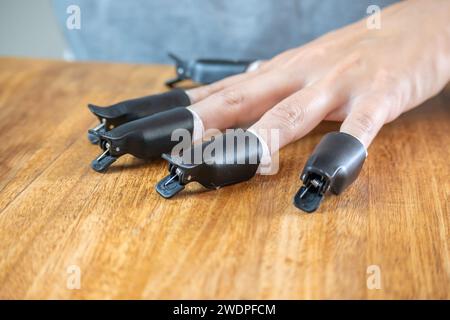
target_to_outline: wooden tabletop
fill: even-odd
[[[292,205],[293,196],[300,185],[299,174],[312,150],[326,132],[338,129],[338,123],[324,123],[306,137],[282,150],[278,175],[258,176],[247,182],[214,191],[203,192],[201,187],[194,187],[170,200],[163,199],[154,190],[155,183],[167,174],[167,165],[163,160],[147,163],[128,157],[120,158],[106,174],[95,173],[90,167],[91,160],[99,154],[99,148],[88,143],[85,132],[97,122],[85,106],[89,102],[102,105],[166,90],[162,82],[172,75],[172,67],[89,63],[71,63],[9,58],[1,58],[0,66],[0,298],[113,298],[216,299],[389,298],[450,298],[449,220],[450,214],[450,91],[446,91],[383,128],[371,147],[362,172],[357,181],[341,196],[329,196],[315,214],[304,214]]]

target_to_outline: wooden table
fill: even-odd
[[[90,169],[90,162],[99,152],[99,148],[88,143],[85,132],[97,122],[85,107],[87,103],[107,104],[164,90],[163,80],[171,76],[172,67],[156,66],[60,62],[1,58],[0,67],[0,298],[188,298],[251,299],[358,298],[450,298],[449,218],[450,212],[450,92],[446,91],[383,128],[371,147],[362,173],[353,186],[342,195],[328,197],[316,214],[304,214],[292,205],[293,196],[300,185],[299,173],[313,148],[325,133],[338,128],[338,124],[324,123],[302,140],[282,150],[279,174],[272,176],[259,176],[245,183],[210,192],[199,192],[197,187],[170,200],[163,200],[154,190],[155,183],[166,174],[166,162],[145,163],[125,156],[106,174],[99,174]],[[379,274],[382,288],[374,290],[372,279]]]

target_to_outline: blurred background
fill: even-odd
[[[68,47],[63,34],[58,25],[53,9],[51,0],[0,0],[0,55],[7,56],[21,56],[62,59],[68,51]]]
[[[368,6],[376,5],[382,8],[395,0],[282,0],[127,0],[0,0],[0,55],[73,60],[88,60],[147,63],[170,63],[166,52],[173,52],[186,59],[207,58],[241,59],[245,60],[260,59],[267,59],[282,51],[301,45],[314,39],[325,33],[366,17]]]

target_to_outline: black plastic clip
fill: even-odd
[[[89,110],[99,119],[100,123],[95,127],[88,131],[88,138],[91,143],[96,144],[100,143],[100,136],[110,130],[126,123],[178,107],[185,107],[190,105],[190,99],[184,90],[179,89],[175,89],[168,92],[123,101],[106,107],[102,107],[91,104],[88,105]]]
[[[179,141],[172,141],[172,133],[178,129],[185,129],[191,136],[193,129],[193,117],[191,112],[186,108],[181,107],[172,109],[136,120],[128,122],[109,131],[98,133],[99,144],[103,151],[92,163],[91,166],[96,172],[105,172],[111,164],[123,155],[130,154],[138,158],[149,160],[159,158],[162,154],[171,150]]]
[[[364,145],[356,138],[348,134],[340,132],[333,132],[325,135],[315,149],[305,165],[301,175],[303,185],[296,194],[294,198],[294,203],[297,208],[309,213],[313,212],[317,209],[324,198],[327,190],[337,195],[343,192],[358,176],[361,170],[367,154]]]
[[[182,190],[183,190],[186,184],[196,181],[206,188],[210,189],[214,189],[248,180],[254,176],[261,160],[262,152],[262,147],[257,137],[252,132],[241,130],[234,132],[229,132],[214,139],[195,146],[185,151],[184,155],[190,155],[189,160],[185,160],[183,156],[171,156],[167,154],[163,154],[162,158],[169,162],[169,175],[156,184],[156,191],[164,198],[170,198]],[[224,151],[205,154],[205,150],[212,147],[213,142],[217,146],[221,145],[219,149]],[[195,164],[196,154],[200,154],[202,157],[200,162]]]
[[[181,81],[190,79],[199,84],[208,84],[220,80],[229,76],[245,72],[254,60],[233,60],[213,59],[183,60],[172,53],[168,53],[169,57],[175,62],[176,77],[166,81],[166,85],[171,88]]]

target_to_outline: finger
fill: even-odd
[[[374,138],[388,118],[389,114],[389,110],[392,110],[392,100],[385,95],[378,95],[372,94],[370,95],[360,96],[351,103],[350,112],[342,124],[340,130],[341,131],[349,134],[360,140],[367,149]]]
[[[274,67],[279,66],[290,59],[290,58],[295,56],[295,55],[298,51],[298,49],[290,49],[276,55],[272,58],[269,60],[265,61],[259,65],[259,69],[262,70],[274,68]]]
[[[302,137],[314,128],[332,110],[343,103],[343,98],[333,92],[331,86],[324,84],[317,84],[306,87],[285,99],[266,113],[261,119],[249,129],[257,133],[261,136],[267,137],[265,139],[271,154],[275,153],[284,146]],[[269,141],[273,135],[267,133],[271,130],[278,130],[278,141]]]
[[[280,54],[269,60],[260,60],[256,61],[257,63],[256,68],[246,72],[242,74],[231,76],[208,85],[203,86],[196,88],[190,89],[186,91],[192,103],[196,103],[219,91],[220,91],[230,86],[238,83],[252,78],[260,74],[270,70],[274,68],[278,65],[288,60],[296,55],[298,51],[298,48],[288,50]]]
[[[302,85],[302,81],[298,75],[295,77],[289,74],[284,70],[275,70],[262,73],[245,81],[232,85],[189,107],[192,110],[199,115],[202,120],[205,129],[211,128],[222,129],[245,125],[253,122],[260,118],[267,110],[292,93],[300,89]]]
[[[231,76],[208,85],[203,86],[196,88],[190,89],[186,91],[192,103],[196,103],[206,98],[211,95],[228,87],[241,82],[252,78],[267,70],[267,69],[264,70],[260,69],[263,64],[261,64],[254,70],[247,72]]]

